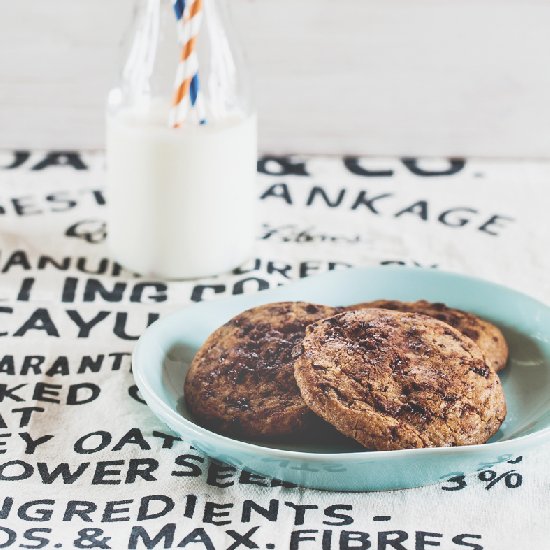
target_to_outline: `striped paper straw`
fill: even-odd
[[[190,110],[194,109],[198,122],[202,124],[206,123],[204,106],[200,89],[198,59],[196,49],[197,36],[199,31],[202,19],[202,0],[175,0],[173,5],[178,24],[178,40],[182,46],[181,54],[176,74],[175,89],[170,116],[170,125],[176,129],[188,118]]]

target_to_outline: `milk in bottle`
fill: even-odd
[[[171,278],[192,278],[217,274],[236,267],[250,256],[253,245],[255,228],[256,118],[241,60],[231,41],[222,0],[192,0],[172,2],[168,0],[142,0],[128,60],[125,66],[121,85],[110,93],[107,117],[107,168],[108,242],[113,257],[125,267],[139,273]]]

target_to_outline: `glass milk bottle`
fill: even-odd
[[[256,119],[246,72],[230,32],[224,0],[138,0],[134,30],[120,85],[109,93],[107,119],[107,165],[108,241],[112,256],[125,267],[136,272],[168,278],[192,278],[223,273],[243,263],[251,254],[255,229],[254,217],[257,140]]]

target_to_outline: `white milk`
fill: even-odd
[[[254,211],[256,190],[255,185],[257,147],[255,116],[174,130],[167,126],[168,108],[156,108],[144,114],[127,110],[107,117],[107,155],[108,241],[113,257],[126,268],[139,273],[171,278],[192,278],[217,274],[232,269],[245,261],[251,254],[255,233]]]

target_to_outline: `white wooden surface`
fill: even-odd
[[[381,154],[462,155],[550,157],[550,1],[540,0],[327,0],[230,0],[255,78],[261,125],[261,147],[263,151]],[[0,147],[98,148],[103,146],[103,108],[106,92],[114,82],[121,57],[120,40],[134,0],[47,0],[40,2],[0,1]]]

